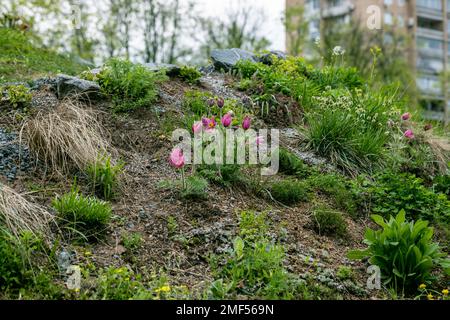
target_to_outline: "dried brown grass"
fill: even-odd
[[[65,99],[54,110],[48,111],[40,111],[36,116],[24,123],[20,133],[20,139],[24,138],[30,148],[37,156],[41,160],[48,166],[51,172],[56,173],[65,174],[74,169],[83,170],[90,164],[95,163],[99,156],[111,151],[111,147],[107,139],[101,125],[97,120],[97,114],[93,111],[84,107],[81,103],[75,100]]]
[[[51,223],[54,219],[53,215],[40,205],[30,202],[14,190],[7,186],[0,183],[0,223],[5,225],[8,230],[14,237],[19,238],[24,231],[28,231],[45,239],[49,240],[51,236]]]

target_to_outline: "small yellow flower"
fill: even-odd
[[[428,294],[427,297],[428,300],[434,300],[433,295],[432,294]]]
[[[425,289],[426,287],[426,285],[424,284],[420,284],[419,289]]]
[[[170,286],[166,285],[167,286],[163,286],[155,290],[157,292],[169,292],[171,290]]]
[[[84,255],[85,253],[85,256],[92,256],[92,253],[89,251],[85,251]]]
[[[443,291],[442,289],[442,294],[446,296],[449,294],[449,290],[448,289],[444,289]]]

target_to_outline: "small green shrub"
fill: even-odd
[[[14,237],[5,229],[0,228],[0,288],[3,293],[8,293],[13,299],[21,292],[24,299],[26,295],[25,292],[29,293],[34,292],[35,298],[51,298],[55,296],[55,287],[51,281],[49,273],[43,271],[48,261],[48,257],[45,245],[43,241],[34,235],[28,232],[23,232],[19,238]]]
[[[425,219],[431,221],[440,222],[448,225],[450,221],[450,203],[444,194],[437,194],[423,185],[423,180],[411,174],[403,173],[385,173],[375,177],[375,182],[367,181],[366,191],[370,196],[372,212],[386,217],[389,213],[397,213],[401,210],[405,210],[412,219]]]
[[[183,105],[184,109],[189,111],[200,117],[209,114],[210,108],[207,103],[209,99],[214,98],[210,94],[195,90],[191,91],[187,91],[184,96]]]
[[[308,201],[309,197],[309,189],[306,183],[294,180],[284,180],[282,181],[276,182],[272,184],[270,189],[272,197],[276,200],[284,204],[289,205],[295,204],[304,201]]]
[[[290,175],[299,176],[297,177],[305,178],[309,173],[308,167],[296,156],[290,152],[283,148],[279,149],[279,168],[280,172]]]
[[[132,252],[136,250],[141,246],[142,242],[142,236],[141,234],[137,232],[132,232],[134,233],[126,233],[122,235],[122,242],[124,246],[128,251]]]
[[[208,181],[204,178],[196,175],[192,175],[192,176],[187,177],[185,182],[186,186],[181,192],[182,197],[186,199],[206,199],[207,197]]]
[[[450,175],[442,175],[435,177],[433,180],[433,188],[436,194],[437,193],[442,193],[448,196],[446,197],[449,198],[450,198]]]
[[[95,164],[88,166],[87,173],[92,185],[95,190],[96,194],[106,200],[110,200],[114,198],[117,188],[119,184],[119,176],[123,171],[124,163],[120,162],[114,165],[111,162],[111,157],[106,157],[97,161]]]
[[[98,81],[104,92],[112,97],[115,112],[125,112],[133,110],[142,107],[150,108],[157,98],[157,86],[162,82],[168,80],[164,72],[154,72],[148,69],[144,66],[140,64],[134,64],[130,61],[113,58],[106,62],[102,70],[98,75]]]
[[[195,84],[199,83],[199,79],[202,77],[202,73],[196,68],[191,66],[182,66],[180,72],[179,77],[185,81],[190,84]]]
[[[346,211],[348,213],[354,217],[357,215],[357,208],[353,194],[343,177],[336,174],[316,174],[309,177],[307,181],[310,186],[318,192],[332,198],[335,206]]]
[[[242,181],[241,171],[239,165],[233,165],[202,165],[197,169],[199,174],[207,179],[213,183],[224,186],[228,187],[234,184],[238,183]]]
[[[320,234],[343,237],[347,234],[347,225],[341,213],[330,209],[324,206],[320,206],[315,208],[313,214],[313,222],[315,230]]]
[[[5,87],[6,96],[6,100],[15,108],[23,108],[28,107],[31,102],[32,96],[32,95],[27,88],[23,85],[10,85]]]
[[[216,299],[225,299],[234,298],[237,296],[246,296],[254,298],[267,299],[291,299],[297,296],[299,285],[294,276],[286,271],[283,265],[284,253],[282,246],[275,244],[267,237],[266,232],[268,228],[268,222],[264,215],[259,216],[254,213],[246,212],[241,220],[239,236],[234,239],[233,244],[233,250],[226,257],[226,264],[220,267],[212,266],[216,279],[212,284],[209,290],[209,296]]]
[[[151,291],[146,288],[142,281],[142,277],[126,267],[117,268],[109,267],[111,268],[101,269],[97,278],[96,291],[92,293],[91,298],[102,300],[146,300],[151,299],[153,295]]]
[[[417,290],[419,284],[432,280],[432,272],[436,267],[441,266],[445,269],[447,273],[450,271],[450,261],[443,258],[447,255],[441,253],[438,244],[432,242],[433,232],[433,228],[428,227],[428,222],[420,220],[416,221],[407,221],[405,218],[405,211],[401,210],[395,218],[391,216],[388,221],[378,215],[373,215],[372,218],[382,229],[375,231],[376,230],[367,229],[364,242],[368,245],[368,249],[361,251],[353,251],[349,252],[349,258],[354,259],[362,259],[368,257],[371,264],[379,267],[384,284],[393,289],[404,294],[413,292]]]
[[[110,219],[112,212],[111,206],[106,202],[97,199],[93,197],[86,197],[80,194],[78,189],[74,187],[70,192],[62,196],[55,198],[52,203],[53,207],[57,210],[58,216],[62,222],[64,224],[81,232],[86,236],[91,236],[105,228]]]
[[[23,285],[27,277],[27,273],[26,266],[24,263],[23,257],[20,251],[16,245],[17,240],[2,230],[0,233],[0,288],[3,289],[13,287],[19,287]]]
[[[354,280],[354,273],[352,268],[347,266],[340,266],[337,271],[336,273],[336,277],[340,280],[342,281],[349,280]]]
[[[235,84],[235,88],[240,91],[246,91],[250,90],[250,89],[255,87],[256,82],[250,79],[242,79],[242,80],[238,82]]]

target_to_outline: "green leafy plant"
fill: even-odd
[[[24,232],[18,237],[13,236],[4,228],[0,226],[0,288],[4,298],[16,299],[20,297],[24,299],[52,299],[61,298],[63,290],[53,283],[53,275],[51,268],[48,249],[44,241],[30,232]]]
[[[439,245],[432,241],[433,233],[433,228],[428,227],[428,222],[420,220],[416,221],[407,221],[405,211],[401,210],[395,218],[391,216],[388,221],[378,215],[373,215],[372,218],[381,228],[380,230],[367,229],[364,242],[368,245],[367,249],[362,251],[358,250],[349,252],[348,256],[352,259],[362,259],[368,257],[370,263],[379,267],[384,284],[402,293],[409,293],[414,291],[418,288],[419,284],[425,283],[432,280],[432,271],[439,266],[443,267],[448,274],[450,266],[450,260],[444,259],[445,254],[441,253]]]
[[[347,224],[344,219],[341,213],[333,210],[324,206],[317,206],[313,211],[313,224],[315,229],[319,234],[330,235],[335,235],[341,237],[347,236]]]
[[[267,237],[266,232],[268,228],[268,222],[264,215],[260,216],[251,212],[246,212],[241,215],[240,232],[239,236],[234,239],[233,244],[233,249],[226,257],[226,263],[221,268],[215,267],[216,280],[212,284],[209,290],[209,294],[212,298],[221,299],[239,296],[257,297],[263,299],[293,299],[297,294],[299,284],[289,272],[283,267],[284,251],[280,245],[274,243]]]
[[[309,177],[307,181],[310,186],[318,192],[331,198],[333,202],[335,207],[342,209],[354,217],[357,215],[358,208],[355,204],[355,200],[351,188],[347,186],[347,183],[344,178],[336,174],[314,174]]]
[[[205,178],[195,175],[191,175],[185,180],[186,186],[181,192],[182,197],[186,199],[205,199],[207,198],[207,194],[208,182]]]
[[[87,173],[92,185],[95,190],[96,194],[100,196],[105,200],[109,200],[113,198],[117,189],[119,182],[119,176],[123,171],[124,163],[120,162],[116,164],[112,164],[111,157],[103,157],[94,164],[90,165],[87,169]]]
[[[183,105],[184,109],[193,113],[198,116],[203,116],[201,115],[209,114],[211,109],[206,102],[214,97],[208,93],[203,92],[196,90],[192,90],[185,93],[183,101]]]
[[[10,85],[5,87],[6,99],[14,108],[24,108],[28,106],[31,102],[32,98],[32,94],[30,93],[28,88],[27,88],[23,85]]]
[[[103,230],[111,218],[112,210],[110,204],[93,197],[86,197],[80,194],[78,188],[73,187],[70,193],[57,197],[53,200],[52,204],[58,213],[58,216],[62,223],[84,234],[85,236],[90,237]]]
[[[229,164],[231,165],[202,165],[197,169],[199,174],[207,179],[212,182],[216,184],[228,187],[243,180],[240,173],[240,165],[235,165]]]
[[[295,204],[304,201],[308,201],[309,197],[309,190],[308,185],[304,182],[293,180],[281,180],[283,181],[276,182],[271,185],[270,190],[272,197],[276,200],[284,204],[289,205]]]
[[[446,195],[447,195],[448,198],[450,198],[450,175],[439,175],[433,179],[433,188],[436,193],[442,193]]]
[[[156,72],[152,71],[140,64],[135,64],[129,61],[113,58],[106,62],[102,70],[98,75],[98,81],[104,92],[112,97],[115,112],[126,112],[138,108],[143,107],[150,108],[157,98],[157,86],[168,79],[164,72]]]
[[[376,176],[374,182],[366,181],[367,185],[366,190],[370,196],[372,212],[385,216],[390,213],[394,212],[396,213],[403,209],[407,212],[410,217],[415,219],[420,218],[442,223],[448,225],[450,218],[450,203],[444,194],[437,194],[423,185],[423,180],[411,174],[403,173],[386,173]]]
[[[184,65],[186,66],[181,67],[179,77],[190,84],[197,84],[202,76],[202,74],[197,68],[190,66]]]
[[[141,246],[142,242],[142,234],[141,234],[137,232],[132,232],[134,233],[126,233],[122,235],[122,242],[124,246],[127,250],[132,252],[136,250]]]
[[[297,176],[301,178],[305,178],[309,173],[308,167],[304,163],[303,161],[298,158],[298,157],[287,150],[283,148],[280,148],[279,153],[279,171],[288,175],[292,175]]]

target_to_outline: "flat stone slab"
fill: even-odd
[[[258,62],[258,58],[251,52],[240,49],[235,48],[231,49],[216,49],[212,50],[211,54],[211,58],[216,70],[221,70],[228,71],[234,68],[240,60],[248,60],[254,62]]]
[[[94,100],[98,99],[102,96],[100,86],[96,82],[80,79],[69,75],[59,74],[55,79],[56,85],[56,89],[57,97],[60,99],[72,94],[75,95],[80,95],[82,99],[83,96]]]

